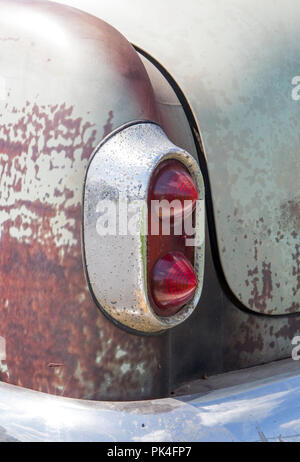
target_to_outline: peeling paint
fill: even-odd
[[[100,399],[134,399],[161,396],[166,391],[166,382],[163,378],[167,371],[158,367],[164,360],[166,338],[145,338],[131,335],[122,331],[104,317],[93,302],[84,274],[81,243],[82,192],[85,172],[89,158],[99,142],[108,132],[130,120],[155,118],[155,109],[150,82],[143,66],[131,45],[116,31],[102,21],[69,8],[43,2],[13,2],[1,0],[2,13],[0,19],[1,37],[18,35],[19,41],[1,41],[1,68],[6,79],[7,97],[0,102],[0,334],[6,340],[6,358],[0,360],[0,380],[49,393],[79,398]],[[26,21],[8,21],[8,17],[18,18],[34,16],[36,11],[51,29],[39,36],[40,28],[29,30]],[[72,53],[67,60],[51,30],[52,26],[61,28],[72,45]],[[145,374],[132,374],[132,364],[145,363]],[[135,76],[128,75],[128,65],[135,69]]]

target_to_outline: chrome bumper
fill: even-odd
[[[158,442],[231,441],[300,441],[300,384],[299,363],[288,360],[233,373],[226,374],[196,383],[197,393],[192,395],[150,401],[130,402],[102,402],[78,400],[50,395],[2,383],[0,385],[0,441],[69,441],[142,442],[147,441]]]

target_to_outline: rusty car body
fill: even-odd
[[[0,0],[0,429],[0,440],[198,441],[217,440],[296,440],[300,435],[299,383],[298,362],[291,359],[294,339],[300,331],[300,103],[295,92],[294,77],[299,75],[300,8],[296,0],[281,3],[268,0],[255,5],[250,0],[210,1],[125,1],[86,1]],[[205,245],[201,246],[201,295],[186,319],[157,334],[140,322],[141,332],[124,328],[100,310],[96,290],[102,291],[100,277],[107,269],[104,257],[97,263],[99,276],[94,285],[88,280],[85,255],[91,260],[94,252],[88,250],[88,232],[84,226],[84,190],[93,158],[112,135],[117,142],[132,124],[138,128],[157,126],[177,149],[199,165],[205,188]],[[125,253],[122,266],[113,272],[107,288],[136,278],[137,265],[126,265]],[[129,166],[144,162],[134,157],[136,144],[145,133],[126,137]],[[122,177],[118,162],[108,156],[111,179]],[[155,128],[142,144],[150,155]]]

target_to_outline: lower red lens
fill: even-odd
[[[195,272],[191,264],[182,252],[173,251],[166,254],[157,261],[152,270],[151,283],[152,296],[155,303],[160,310],[158,314],[168,316],[175,313],[193,297],[197,286],[197,280]]]

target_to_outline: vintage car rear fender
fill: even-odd
[[[180,0],[159,2],[160,0],[138,2],[131,0],[126,3],[128,14],[124,14],[124,4],[118,0],[99,2],[92,0],[60,0],[99,16],[122,31],[130,41],[148,52],[164,65],[176,80],[189,99],[199,125],[204,145],[211,188],[212,208],[214,250],[221,265],[222,276],[234,296],[245,307],[258,313],[278,315],[300,312],[300,249],[299,244],[300,222],[300,165],[299,70],[300,10],[298,0],[277,3],[267,0],[254,6],[252,1],[191,0],[186,4]]]
[[[212,261],[210,240],[206,232],[206,249],[204,286],[199,305],[189,320],[167,333],[154,337],[137,336],[119,329],[99,312],[92,298],[84,276],[80,238],[83,182],[90,155],[103,137],[109,132],[127,122],[149,119],[160,123],[170,140],[204,162],[197,130],[186,118],[187,101],[169,74],[145,52],[141,53],[144,66],[134,50],[120,33],[104,22],[74,9],[40,1],[17,2],[1,0],[1,38],[0,164],[1,168],[0,229],[0,380],[41,391],[76,398],[115,400],[135,400],[166,396],[184,382],[190,379],[287,357],[291,354],[291,340],[300,328],[299,316],[265,316],[241,309],[225,293]]]

